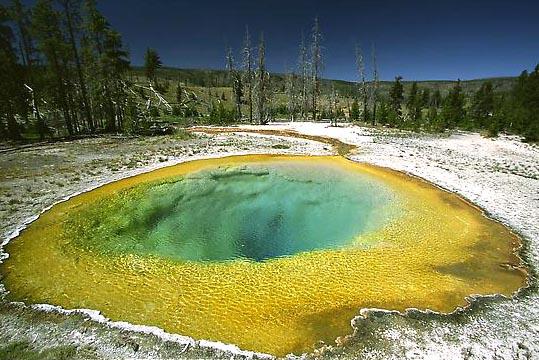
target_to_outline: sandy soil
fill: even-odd
[[[525,243],[523,255],[533,274],[539,259],[539,147],[520,143],[518,138],[505,136],[497,139],[487,139],[473,133],[456,133],[450,136],[419,135],[405,132],[346,126],[334,128],[322,123],[283,123],[261,127],[247,126],[243,128],[292,130],[309,135],[328,136],[358,146],[358,152],[347,155],[350,159],[389,167],[419,176],[461,195],[484,208],[491,216],[501,221],[523,236]],[[69,196],[123,177],[196,158],[253,153],[329,154],[328,145],[308,140],[255,134],[240,133],[236,134],[199,135],[194,139],[183,140],[173,137],[147,138],[98,138],[19,149],[0,148],[0,242],[5,242],[44,209]],[[355,318],[355,335],[339,341],[344,347],[321,349],[320,355],[347,358],[402,358],[523,359],[539,357],[539,295],[533,275],[530,288],[522,291],[512,299],[494,297],[477,301],[471,309],[448,316],[411,312],[406,316],[373,311],[366,317]],[[0,344],[26,340],[36,349],[58,346],[75,346],[75,357],[117,357],[230,357],[232,349],[210,350],[214,344],[129,331],[120,323],[113,330],[100,323],[89,321],[87,316],[52,313],[3,302],[0,307]],[[236,357],[257,356],[249,352],[239,353],[235,349]]]

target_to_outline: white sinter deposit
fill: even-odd
[[[366,162],[399,170],[421,177],[468,199],[485,209],[491,217],[499,220],[523,236],[526,243],[524,258],[534,270],[539,263],[539,147],[520,142],[518,138],[505,136],[491,140],[474,133],[456,133],[448,137],[348,126],[331,127],[326,123],[297,122],[256,126],[245,126],[241,129],[292,130],[305,134],[332,137],[358,146],[358,152],[347,156],[354,161]],[[32,158],[37,163],[35,172],[41,174],[36,183],[28,166],[23,177],[16,172],[0,182],[5,192],[4,203],[16,203],[12,200],[16,195],[21,201],[0,212],[2,241],[45,208],[67,196],[124,177],[156,168],[198,158],[253,153],[327,154],[328,145],[306,140],[243,133],[213,135],[179,145],[173,139],[149,140],[153,152],[148,153],[149,144],[136,140],[122,144],[124,153],[118,151],[95,153],[94,140],[84,140],[81,144],[53,145],[61,148],[28,149],[12,155],[0,154],[7,164],[25,159],[32,165]],[[363,343],[351,342],[338,356],[345,358],[399,359],[404,358],[463,359],[524,359],[539,358],[539,292],[533,288],[524,291],[513,299],[497,299],[482,302],[469,311],[449,317],[434,315],[404,317],[394,314],[377,315],[364,322],[359,317],[355,321],[358,327],[366,329]],[[227,348],[212,352],[171,351],[172,347],[133,333],[115,333],[113,329],[104,333],[95,325],[72,329],[64,323],[45,319],[37,323],[20,320],[24,310],[4,310],[0,316],[0,339],[12,341],[32,340],[35,346],[70,345],[93,346],[101,357],[160,358],[180,354],[191,357],[226,356]],[[79,178],[74,176],[67,184],[54,185],[68,176],[57,175],[56,171],[44,172],[41,157],[47,153],[64,154],[58,161],[71,160],[73,171],[79,171],[86,161],[95,167]],[[124,344],[131,344],[132,338],[143,345],[134,350]],[[117,169],[110,169],[110,157],[119,164]],[[116,142],[105,143],[112,149],[116,149]],[[104,148],[103,140],[95,140]],[[49,166],[53,170],[57,159]]]
[[[381,130],[351,126],[331,127],[326,123],[299,122],[248,127],[258,129],[294,130],[303,134],[329,136],[358,146],[358,152],[348,157],[354,161],[370,163],[406,172],[418,176],[456,193],[482,207],[491,217],[500,221],[523,236],[525,242],[524,257],[533,271],[539,264],[539,147],[522,143],[518,137],[504,135],[494,139],[485,138],[475,133],[456,133],[448,137],[442,137],[387,130]],[[349,357],[361,355],[362,358],[387,358],[472,359],[526,359],[539,358],[539,293],[535,288],[536,280],[530,278],[532,289],[524,291],[513,299],[504,299],[476,306],[479,310],[469,311],[457,321],[436,317],[431,320],[431,324],[415,326],[416,322],[394,319],[395,325],[380,331],[376,334],[387,340],[384,348],[361,348],[361,352]]]

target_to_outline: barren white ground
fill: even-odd
[[[311,135],[330,136],[359,147],[358,153],[349,156],[352,160],[384,166],[414,174],[461,195],[484,208],[490,216],[501,221],[522,235],[526,242],[525,259],[533,269],[539,265],[539,150],[538,146],[521,143],[518,138],[505,136],[494,139],[486,139],[475,133],[456,133],[448,137],[348,126],[333,128],[324,123],[308,123],[299,122],[243,127],[249,129],[288,129]],[[364,344],[352,342],[348,350],[340,352],[327,351],[326,355],[347,358],[360,358],[507,359],[522,359],[539,358],[539,293],[532,278],[532,289],[524,291],[513,299],[497,299],[480,304],[461,316],[453,317],[433,316],[409,318],[396,315],[381,316],[380,320],[364,321],[357,319],[357,333],[368,332],[357,339],[365,339]],[[162,146],[139,164],[130,169],[117,169],[113,172],[106,170],[95,176],[88,176],[48,192],[9,215],[10,223],[5,212],[1,228],[4,239],[44,208],[66,196],[129,175],[167,165],[196,158],[246,153],[286,152],[291,153],[328,154],[328,146],[306,140],[281,138],[263,135],[228,134],[213,136],[205,144],[199,140],[196,155],[188,148],[168,152],[163,160]],[[154,358],[182,354],[168,351],[156,342],[150,342],[152,349],[135,351],[108,343],[109,339],[106,335],[96,335],[96,331],[76,332],[76,339],[69,340],[70,332],[55,337],[55,343],[72,343],[97,347],[97,353],[103,356],[143,358],[148,357]],[[8,329],[19,333],[14,339],[38,335],[37,325],[30,329]],[[0,325],[21,326],[17,321],[3,321],[0,314]],[[25,187],[24,183],[15,178],[9,186]],[[36,336],[37,342],[47,347],[47,339]],[[286,144],[286,150],[276,149],[275,144]],[[223,357],[228,355],[224,352],[206,354]],[[52,181],[43,184],[50,188]]]
[[[334,128],[318,123],[288,123],[262,127],[295,130],[303,134],[328,136],[359,146],[359,153],[349,157],[355,161],[366,162],[407,172],[421,177],[449,190],[459,194],[485,209],[490,216],[504,223],[522,235],[527,243],[524,254],[531,267],[536,268],[539,264],[539,147],[522,143],[518,138],[505,136],[495,139],[488,139],[474,133],[457,133],[447,138],[416,135],[404,132],[391,134],[372,129],[345,126]],[[401,326],[390,329],[379,335],[387,337],[389,348],[381,349],[362,349],[362,356],[376,358],[424,358],[455,359],[459,358],[500,359],[520,359],[539,358],[539,295],[536,289],[524,295],[490,305],[488,309],[478,314],[471,313],[465,324],[442,321],[429,329]],[[536,287],[534,278],[531,286]]]

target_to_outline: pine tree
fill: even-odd
[[[526,71],[522,72],[512,90],[508,105],[511,110],[510,118],[511,120],[509,127],[513,132],[519,133],[524,135],[526,141],[539,141],[539,63],[530,74]]]
[[[427,88],[425,88],[421,93],[421,99],[420,104],[421,108],[424,108],[429,107],[431,99],[430,94],[430,90]]]
[[[113,29],[101,13],[97,10],[95,0],[85,0],[85,15],[83,19],[83,26],[85,33],[82,41],[83,45],[83,55],[86,71],[90,71],[92,75],[89,79],[90,98],[94,105],[94,118],[99,119],[99,125],[96,121],[96,125],[109,131],[121,131],[126,128],[125,119],[130,120],[129,129],[139,127],[139,119],[142,115],[142,110],[137,105],[137,100],[132,92],[128,90],[127,75],[129,68],[129,59],[127,51],[123,47],[121,35]]]
[[[0,138],[4,137],[15,140],[21,139],[21,130],[16,118],[16,114],[26,113],[27,109],[27,105],[25,99],[24,87],[23,83],[24,79],[22,67],[18,63],[14,45],[14,36],[11,28],[7,23],[9,19],[7,8],[0,4],[0,70],[0,85],[0,124]]]
[[[493,86],[491,82],[487,81],[481,85],[481,86],[474,95],[472,102],[471,111],[471,115],[473,120],[477,127],[482,128],[488,126],[489,118],[493,116],[494,108],[494,99]]]
[[[399,127],[400,125],[402,114],[402,103],[404,99],[404,91],[403,86],[401,82],[402,78],[401,76],[397,76],[390,91],[389,96],[389,113],[388,117],[390,126],[395,126]]]
[[[452,129],[459,125],[463,124],[465,117],[465,111],[464,106],[465,98],[462,89],[461,84],[459,79],[447,96],[444,100],[441,117],[442,116],[443,123],[442,125],[446,128]]]
[[[357,100],[358,99],[354,99],[350,111],[350,117],[351,119],[356,121],[359,120],[360,115],[359,104]]]
[[[442,103],[442,97],[441,93],[439,89],[437,89],[433,94],[430,100],[430,105],[436,108],[437,109],[441,107]]]
[[[93,121],[92,113],[88,97],[88,93],[85,76],[83,74],[81,58],[79,52],[78,43],[80,36],[81,25],[80,14],[80,0],[58,0],[63,10],[64,23],[66,24],[67,29],[68,43],[71,48],[71,52],[75,62],[78,83],[78,87],[80,90],[80,106],[86,118],[86,122],[87,126],[91,132],[95,131],[95,125]]]
[[[406,106],[408,110],[411,122],[412,122],[412,127],[417,129],[419,126],[419,121],[421,117],[421,103],[422,101],[418,87],[417,82],[413,82],[407,100]]]
[[[13,0],[11,8],[12,16],[18,30],[18,35],[21,45],[21,57],[22,63],[25,68],[24,76],[25,86],[29,91],[31,100],[32,110],[37,122],[37,130],[42,141],[46,135],[50,135],[44,118],[40,111],[42,99],[41,94],[42,90],[42,86],[39,80],[39,75],[36,66],[38,59],[37,49],[35,47],[35,42],[31,33],[31,13],[29,9],[25,8],[20,0]]]
[[[145,61],[144,66],[145,74],[147,78],[151,83],[156,84],[156,79],[157,81],[156,74],[157,70],[163,65],[157,52],[157,51],[151,48],[147,48],[144,58]]]
[[[73,135],[76,131],[76,119],[71,100],[69,85],[71,83],[67,66],[68,62],[69,45],[65,41],[64,35],[61,30],[61,22],[60,15],[53,7],[51,0],[38,0],[34,8],[32,19],[32,33],[36,40],[38,48],[45,58],[46,62],[46,78],[50,79],[51,101],[61,109],[68,134]]]

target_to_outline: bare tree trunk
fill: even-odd
[[[313,120],[317,120],[317,112],[318,102],[320,94],[320,77],[322,69],[322,59],[321,46],[322,36],[320,30],[319,21],[316,16],[312,32],[311,57],[312,83],[312,108]]]
[[[376,115],[377,109],[378,95],[379,79],[379,75],[377,65],[376,50],[374,44],[372,47],[372,51],[373,73],[373,90],[372,94],[373,102],[372,125],[375,126],[376,124]]]
[[[363,121],[367,123],[368,99],[368,91],[366,81],[365,66],[362,53],[360,48],[356,45],[356,62],[358,73],[361,88],[360,89],[363,105]]]
[[[86,84],[84,76],[82,71],[82,67],[81,62],[76,43],[74,32],[72,13],[70,9],[70,0],[63,0],[62,3],[65,12],[70,44],[74,55],[77,72],[78,79],[81,90],[81,95],[82,105],[86,118],[86,122],[90,131],[93,132],[95,131],[95,126],[92,115],[89,105]]]
[[[243,55],[244,77],[244,81],[247,87],[247,101],[249,109],[249,120],[252,125],[253,121],[253,65],[252,63],[253,59],[250,35],[248,27],[246,27],[244,42]]]
[[[308,111],[308,80],[309,75],[308,54],[303,33],[303,31],[301,35],[301,40],[299,54],[299,70],[301,85],[301,113],[302,119],[306,119]]]

